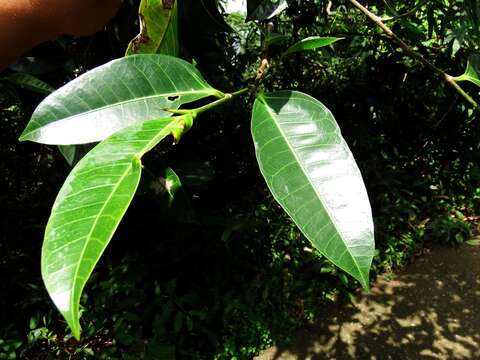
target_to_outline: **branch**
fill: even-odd
[[[429,1],[425,0],[412,7],[412,8],[404,13],[400,14],[399,14],[384,0],[385,4],[394,15],[391,17],[386,18],[382,18],[383,23],[384,22],[397,20],[397,19],[409,16],[413,14],[417,11],[417,9],[424,5]]]
[[[400,48],[408,55],[435,73],[453,88],[471,104],[474,108],[478,108],[479,106],[475,100],[466,92],[460,87],[453,77],[427,60],[420,54],[416,52],[411,48],[401,39],[387,26],[382,21],[379,17],[371,12],[356,0],[348,0],[357,8],[372,21],[385,32],[390,39],[397,43]]]

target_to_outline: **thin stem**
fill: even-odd
[[[195,117],[201,113],[209,110],[220,105],[225,102],[229,101],[233,98],[246,92],[249,91],[249,88],[244,88],[232,93],[224,93],[222,97],[217,100],[197,108],[191,109],[164,109],[164,111],[179,115],[184,115],[189,114]]]
[[[334,37],[347,36],[351,36],[370,37],[382,37],[380,38],[386,37],[382,34],[363,33],[357,32],[326,32],[324,33],[319,33],[319,36]]]
[[[163,111],[178,115],[182,115],[191,114],[192,112],[192,110],[190,109],[176,109],[164,108]]]
[[[415,13],[418,9],[419,8],[427,3],[427,1],[422,1],[424,2],[419,2],[418,4],[414,6],[409,10],[404,13],[400,14],[396,13],[397,12],[393,9],[385,2],[388,7],[394,12],[395,12],[394,16],[382,19],[383,22],[392,21],[405,17],[409,16]]]
[[[215,101],[205,105],[192,110],[195,116],[201,113],[209,110],[222,104],[222,103],[230,101],[231,99],[248,91],[249,91],[249,88],[244,88],[242,89],[232,93],[225,93],[223,97]]]
[[[382,21],[379,17],[371,12],[356,0],[348,0],[357,8],[387,34],[389,38],[396,42],[405,53],[416,60],[439,76],[454,89],[475,108],[479,107],[476,101],[466,92],[460,87],[453,77],[427,60],[420,54],[416,52],[411,48],[401,39],[387,26]]]
[[[476,108],[479,107],[478,103],[464,90],[463,89],[453,77],[447,74],[445,74],[447,78],[446,79],[446,80],[452,87],[456,89],[458,93],[459,93],[469,102]]]

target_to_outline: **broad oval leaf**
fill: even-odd
[[[269,19],[277,15],[287,8],[288,4],[287,0],[247,0],[247,21],[254,20],[264,20]]]
[[[323,37],[313,36],[301,40],[290,47],[285,52],[282,56],[286,56],[287,55],[295,52],[299,52],[308,50],[312,50],[332,44],[337,41],[344,38],[328,37]]]
[[[174,56],[178,56],[179,52],[178,31],[178,10],[177,5],[178,1],[174,0],[165,1],[159,0],[141,0],[139,10],[140,33],[131,41],[127,49],[126,55],[145,53],[156,53]]]
[[[260,169],[273,195],[305,235],[319,251],[339,267],[360,281],[363,287],[367,288],[369,281],[369,271],[374,251],[373,223],[369,201],[360,172],[332,114],[323,104],[308,95],[294,91],[281,91],[268,94],[260,94],[255,101],[252,119],[252,134]]]
[[[172,116],[164,108],[177,108],[182,104],[194,101],[211,95],[219,96],[220,92],[209,85],[194,66],[183,60],[165,55],[141,54],[118,59],[96,68],[86,73],[59,89],[49,96],[38,106],[26,128],[19,139],[48,144],[65,145],[88,143],[100,141],[121,129],[142,121]]]
[[[141,173],[141,165],[140,158],[166,136],[179,129],[183,128],[188,115],[178,117],[173,117],[147,121],[122,130],[100,143],[83,158],[79,162],[67,178],[55,201],[46,229],[42,251],[42,276],[48,292],[57,307],[65,318],[77,340],[80,334],[79,313],[79,303],[82,291],[92,271],[109,242],[128,207],[137,188]]]

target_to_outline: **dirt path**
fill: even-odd
[[[480,247],[466,245],[457,249],[447,248],[437,248],[427,255],[423,256],[389,281],[384,277],[380,277],[372,289],[371,293],[359,295],[353,303],[334,304],[325,307],[324,311],[325,315],[322,321],[299,332],[291,346],[277,346],[269,349],[255,360],[333,359],[337,360],[346,359],[396,359],[480,359]]]

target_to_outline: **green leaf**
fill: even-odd
[[[126,55],[145,53],[158,53],[177,57],[179,53],[178,28],[178,10],[177,5],[178,1],[172,0],[141,0],[139,10],[140,32],[130,43],[126,51]]]
[[[286,35],[278,34],[280,33],[275,33],[267,32],[266,35],[265,42],[268,47],[271,46],[284,42],[290,39],[291,37]]]
[[[322,47],[330,45],[339,40],[341,40],[344,38],[327,37],[323,37],[314,36],[303,39],[290,47],[282,56],[285,56],[292,53],[297,52],[316,49]]]
[[[91,150],[96,144],[82,144],[78,145],[59,145],[58,148],[61,153],[67,162],[70,166],[74,166],[77,162]]]
[[[3,79],[21,87],[32,91],[41,94],[45,94],[47,95],[56,90],[51,86],[36,77],[26,73],[15,73],[7,76],[3,78]]]
[[[470,57],[467,63],[467,67],[465,73],[461,75],[454,78],[454,80],[459,81],[469,81],[480,87],[480,57],[479,55],[475,55]]]
[[[88,143],[100,141],[119,130],[143,121],[171,116],[164,108],[177,109],[180,105],[213,95],[219,97],[220,92],[209,85],[194,66],[180,59],[164,55],[144,54],[130,56],[113,61],[87,72],[50,95],[38,106],[26,128],[19,139],[48,144],[64,145]]]
[[[177,220],[183,221],[191,216],[191,206],[188,197],[178,176],[173,169],[169,167],[162,161],[157,160],[145,165],[147,170],[146,175],[148,176],[146,183],[148,187],[144,192],[151,198],[153,193],[158,201],[158,205],[157,209],[162,217],[168,221]]]
[[[288,3],[287,0],[247,0],[247,21],[254,20],[264,20],[269,19],[277,15],[288,7]]]
[[[480,246],[480,239],[473,239],[472,240],[468,240],[465,242],[469,245],[474,246]]]
[[[70,166],[74,166],[73,165],[75,161],[76,153],[76,146],[74,145],[59,145],[58,148],[60,152]]]
[[[163,54],[178,57],[180,49],[178,34],[178,2],[175,0],[166,1],[158,0],[141,0],[139,10],[140,33],[130,42],[126,52],[126,56],[143,53]],[[174,203],[175,197],[177,190],[183,194],[180,180],[171,167],[165,167],[165,177],[161,177],[155,182],[152,181],[151,185],[156,193],[164,193],[169,209]]]
[[[156,210],[161,218],[167,223],[180,222],[183,224],[193,216],[193,208],[191,207],[190,198],[181,181],[177,173],[162,160],[155,156],[149,158],[144,164],[143,179],[141,185],[137,191],[137,195],[144,195],[156,202]]]
[[[127,209],[137,188],[141,173],[141,157],[165,137],[175,130],[183,127],[188,115],[147,121],[122,130],[100,143],[81,160],[69,175],[61,189],[54,204],[46,229],[42,252],[42,276],[48,292],[57,307],[65,318],[77,340],[80,335],[79,312],[79,303],[82,291],[90,275]]]
[[[174,170],[169,167],[165,169],[164,179],[160,180],[161,185],[163,185],[165,193],[168,194],[168,206],[172,206],[176,196],[176,193],[182,189],[182,185],[180,180],[178,176],[174,171]]]
[[[369,270],[374,252],[373,222],[368,197],[360,172],[332,114],[323,104],[308,95],[294,91],[282,91],[268,94],[260,94],[254,104],[252,120],[252,133],[260,169],[273,195],[317,250],[339,267],[360,281],[363,287],[368,288],[369,280]]]

